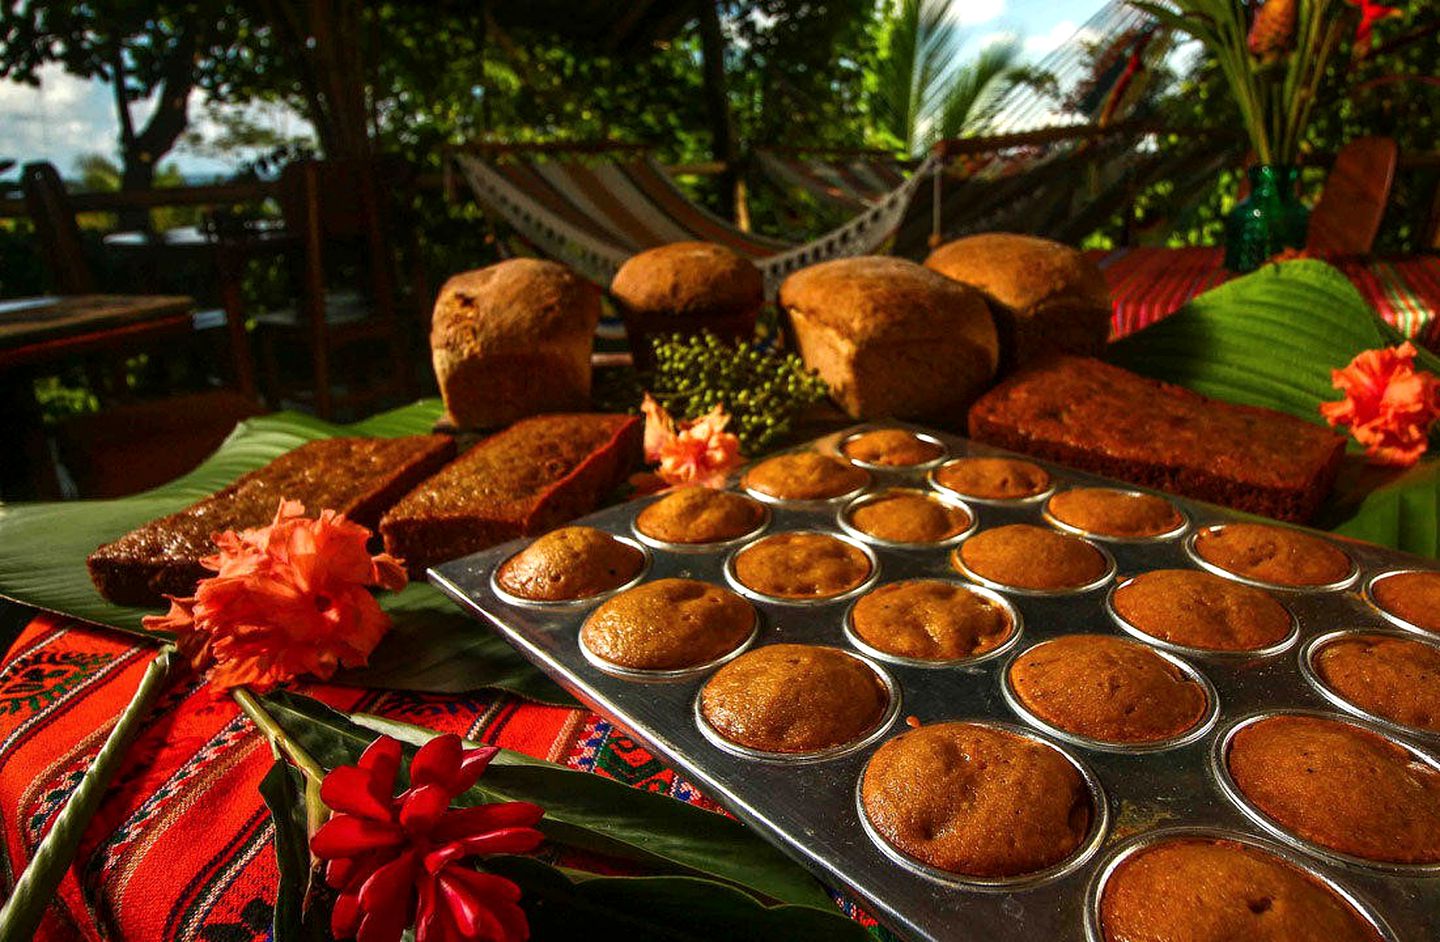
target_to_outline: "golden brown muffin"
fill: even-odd
[[[877,750],[864,771],[860,796],[868,821],[887,842],[910,857],[935,868],[960,875],[987,878],[1017,877],[1056,865],[1076,851],[1086,837],[1094,813],[1090,793],[1076,768],[1055,748],[1008,731],[966,722],[949,722],[921,727],[889,740]]]
[[[947,504],[921,491],[905,489],[896,489],[882,493],[851,510],[848,518],[851,525],[862,532],[878,539],[902,543],[940,543],[965,531],[972,522],[970,515],[962,508]]]
[[[1017,459],[989,457],[958,458],[935,471],[934,478],[936,483],[963,496],[993,500],[1012,500],[1033,497],[1046,491],[1050,487],[1051,477],[1043,468],[1030,462]]]
[[[1412,625],[1431,632],[1440,633],[1440,572],[1412,571],[1387,576],[1375,582],[1371,588],[1371,597],[1380,608]]]
[[[773,597],[795,599],[821,599],[844,594],[862,584],[871,574],[871,561],[858,547],[830,535],[811,532],[790,532],[771,535],[755,542],[739,552],[733,560],[734,574],[741,584],[753,591]]]
[[[1203,719],[1209,704],[1204,688],[1144,644],[1108,635],[1078,634],[1066,635],[1032,647],[1013,662],[1008,677],[1016,696],[1026,709],[1046,723],[1073,734],[1109,743],[1142,745],[1180,737]]]
[[[995,373],[999,350],[991,313],[982,294],[910,261],[892,257],[865,256],[840,258],[814,265],[789,276],[780,287],[779,302],[789,318],[801,358],[825,380],[837,405],[854,418],[900,417],[957,424],[972,401],[988,386]]]
[[[540,537],[523,550],[506,560],[497,571],[496,580],[501,589],[516,597],[534,601],[559,601],[578,600],[613,590],[635,578],[644,566],[644,554],[634,547],[601,530],[584,526],[571,526],[554,530]]]
[[[741,482],[744,487],[776,499],[785,500],[827,500],[851,493],[867,485],[871,478],[865,470],[835,458],[812,452],[799,452],[779,455],[756,464],[746,471]]]
[[[1380,942],[1380,935],[1343,898],[1315,878],[1273,854],[1241,842],[1197,837],[1180,837],[1145,847],[1124,860],[1107,879],[1100,903],[1100,924],[1105,942],[1329,942]]]
[[[1369,731],[1344,722],[1319,717],[1282,715],[1263,719],[1240,730],[1231,741],[1226,760],[1235,785],[1248,800],[1283,827],[1302,838],[1347,855],[1390,863],[1425,864],[1440,862],[1440,771],[1413,760],[1407,750]]]
[[[641,584],[602,603],[587,619],[580,634],[590,652],[620,667],[641,670],[678,670],[713,661],[734,650],[751,634],[757,617],[753,607],[738,595],[718,586],[692,579],[667,578]]]
[[[980,532],[966,540],[956,551],[956,555],[969,571],[980,577],[1005,586],[1046,591],[1074,589],[1093,583],[1104,575],[1108,567],[1107,561],[1098,550],[1081,539],[1044,527],[1027,524],[1011,524]]]
[[[739,494],[700,486],[686,486],[676,490],[642,510],[636,519],[636,530],[651,539],[676,544],[704,544],[732,540],[751,532],[759,525],[764,515],[764,508],[752,499]]]
[[[845,442],[842,449],[844,454],[851,459],[869,464],[890,467],[907,467],[925,464],[940,458],[945,452],[944,448],[936,442],[920,438],[913,433],[902,429],[880,429],[863,433]]]
[[[700,700],[702,716],[721,737],[740,746],[773,753],[812,753],[856,741],[875,729],[889,707],[889,695],[879,676],[867,664],[837,648],[795,644],[774,644],[749,651],[719,669],[702,688]]]
[[[1247,651],[1267,648],[1284,640],[1294,628],[1288,610],[1265,591],[1205,572],[1192,570],[1156,570],[1139,575],[1118,587],[1111,598],[1116,613],[1134,628],[1161,641],[1190,648],[1220,651]]]
[[[1373,715],[1410,727],[1440,732],[1440,649],[1420,641],[1386,635],[1356,633],[1343,636],[1324,644],[1313,656],[1313,669],[1326,686],[1348,702]]]
[[[1340,581],[1349,575],[1352,567],[1349,557],[1339,549],[1321,538],[1288,528],[1254,523],[1230,523],[1218,529],[1200,531],[1196,538],[1195,549],[1200,558],[1230,573],[1257,581],[1285,586],[1320,586]]]
[[[1051,515],[1060,522],[1094,535],[1126,539],[1154,537],[1175,531],[1185,519],[1170,501],[1158,496],[1104,487],[1080,487],[1060,492],[1050,498],[1047,507]]]
[[[851,627],[858,637],[873,648],[891,655],[925,660],[944,661],[978,657],[999,647],[1013,636],[1015,625],[1003,607],[964,586],[940,580],[919,579],[886,584],[859,598],[851,614]]]

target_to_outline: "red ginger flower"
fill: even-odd
[[[1418,352],[1410,342],[1395,347],[1360,352],[1343,370],[1332,370],[1332,384],[1345,393],[1345,399],[1320,404],[1320,412],[1331,426],[1346,425],[1354,438],[1364,446],[1371,462],[1405,467],[1415,464],[1427,449],[1430,426],[1440,417],[1440,381],[1432,374],[1416,371],[1413,362]]]
[[[663,485],[697,484],[714,488],[723,487],[726,475],[743,462],[738,438],[725,430],[731,418],[720,405],[696,420],[677,424],[664,407],[646,392],[641,408],[646,418],[644,441],[646,462],[659,464],[656,473]]]
[[[1298,0],[1265,0],[1255,14],[1248,38],[1248,47],[1251,53],[1265,63],[1275,62],[1294,47],[1299,8]]]
[[[200,580],[193,598],[170,597],[172,609],[164,616],[146,616],[144,627],[176,633],[180,648],[197,668],[208,667],[208,681],[221,689],[245,684],[262,691],[305,673],[328,680],[340,666],[362,666],[392,623],[369,590],[373,586],[397,591],[407,583],[401,562],[385,554],[372,557],[366,547],[371,531],[327,509],[316,519],[306,518],[300,502],[281,500],[272,525],[240,532],[226,531],[213,537],[219,552],[201,563],[217,575]]]
[[[1381,4],[1372,0],[1346,0],[1347,4],[1358,9],[1360,17],[1352,50],[1352,59],[1357,60],[1365,58],[1371,49],[1375,24],[1381,20],[1404,15],[1402,9]]]
[[[355,766],[339,766],[324,778],[320,792],[323,801],[337,813],[311,837],[311,851],[326,862],[326,883],[339,891],[330,926],[336,938],[356,938],[361,942],[395,942],[413,924],[417,942],[522,942],[530,936],[527,919],[518,905],[521,889],[509,879],[475,870],[463,861],[477,855],[530,853],[544,840],[534,826],[545,813],[540,807],[523,801],[450,808],[453,798],[472,788],[499,749],[487,746],[464,751],[457,735],[445,734],[419,748],[409,767],[410,787],[398,796],[393,795],[401,758],[401,743],[385,735],[369,745]]]

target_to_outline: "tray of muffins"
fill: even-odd
[[[431,569],[430,579],[559,682],[682,770],[709,794],[824,880],[864,899],[880,920],[906,939],[1079,939],[1094,942],[1179,939],[1406,940],[1440,937],[1440,573],[1427,561],[1064,469],[920,427],[893,423],[856,427],[752,464],[725,490],[683,488],[613,507],[536,538],[516,541]]]

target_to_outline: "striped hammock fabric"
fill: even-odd
[[[756,164],[763,174],[783,188],[799,189],[824,203],[833,203],[852,212],[862,211],[877,204],[907,180],[907,171],[901,161],[891,156],[876,154],[830,157],[808,156],[769,150],[760,150],[755,153]]]

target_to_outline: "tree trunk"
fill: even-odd
[[[711,129],[713,158],[725,164],[725,169],[720,177],[722,189],[726,195],[727,215],[732,219],[746,217],[743,192],[738,187],[739,151],[729,103],[724,65],[725,45],[716,0],[697,0],[702,45],[704,92]]]
[[[113,79],[117,84],[117,108],[120,112],[122,169],[121,188],[124,192],[145,191],[152,188],[158,164],[188,126],[188,99],[194,87],[194,70],[197,42],[193,32],[187,30],[178,37],[167,61],[162,80],[157,90],[155,109],[143,129],[137,132],[132,127],[124,85],[123,62],[117,57]],[[119,220],[122,229],[149,229],[151,224],[150,212],[142,207],[120,211]]]

